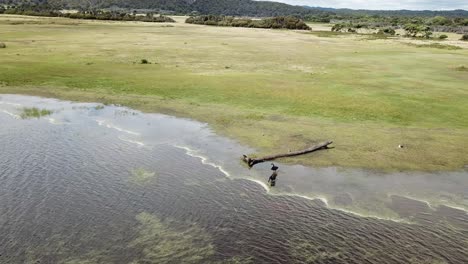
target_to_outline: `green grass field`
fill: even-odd
[[[209,123],[217,131],[257,148],[260,154],[302,148],[315,142],[329,139],[335,142],[333,150],[319,152],[287,161],[318,166],[345,166],[395,170],[450,170],[463,168],[468,162],[468,71],[458,70],[468,66],[468,45],[454,40],[441,44],[463,47],[459,49],[443,48],[430,42],[408,44],[406,39],[373,39],[366,36],[314,34],[293,31],[214,27],[183,24],[183,18],[177,18],[179,23],[167,24],[132,22],[111,22],[11,16],[0,16],[0,42],[5,42],[8,48],[0,49],[0,93],[17,93],[47,96],[73,100],[119,103],[145,111],[160,112],[192,118]],[[140,64],[142,59],[146,59],[152,64]],[[406,145],[404,149],[397,148],[399,144]]]

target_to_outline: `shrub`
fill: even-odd
[[[333,26],[331,30],[331,31],[338,32],[342,31],[346,26],[346,24],[342,23],[338,23],[334,25]]]
[[[417,37],[418,35],[425,38],[430,38],[432,34],[430,27],[424,25],[414,24],[408,24],[404,26],[404,30],[406,31],[406,36],[411,37]]]
[[[439,16],[435,16],[430,22],[432,25],[447,26],[452,24],[452,20],[449,19],[445,17]]]
[[[142,59],[140,63],[143,64],[149,64],[149,61],[146,59]]]
[[[6,44],[0,42],[0,48],[6,48]]]
[[[366,28],[368,28],[368,25],[363,24],[343,23],[338,23],[334,25],[333,26],[331,29],[332,32],[342,32],[357,33],[357,29]]]
[[[244,27],[253,28],[261,28],[284,29],[289,29],[310,30],[310,27],[300,19],[295,17],[289,16],[282,16],[257,20],[248,19],[244,18],[236,18],[229,16],[201,15],[203,16],[190,17],[186,19],[186,23],[207,25],[216,26]]]
[[[460,40],[467,41],[468,41],[468,34],[464,34]]]
[[[383,35],[392,35],[392,36],[396,34],[396,31],[392,28],[382,28],[384,29],[379,29],[378,33],[376,34]]]
[[[443,40],[448,38],[448,36],[444,34],[442,35],[441,36],[440,34],[439,39]]]
[[[109,20],[132,21],[155,22],[169,22],[173,23],[176,21],[171,18],[163,15],[156,16],[152,13],[147,13],[146,16],[138,16],[134,14],[126,13],[125,12],[92,10],[85,11],[81,11],[77,13],[62,13],[58,11],[49,9],[49,7],[45,6],[35,8],[30,6],[26,6],[23,8],[14,8],[6,9],[3,13],[10,14],[27,15],[34,16],[57,17],[65,17],[73,19],[86,19]]]

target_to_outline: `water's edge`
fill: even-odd
[[[97,125],[119,133],[118,139],[134,145],[138,148],[151,148],[161,144],[167,144],[183,150],[188,155],[200,159],[201,163],[215,168],[230,179],[244,179],[260,185],[269,195],[295,196],[310,200],[319,200],[324,206],[362,217],[369,217],[397,221],[408,221],[408,217],[403,217],[395,211],[395,197],[402,197],[427,206],[431,211],[436,212],[439,206],[449,207],[453,209],[468,212],[468,195],[462,186],[468,186],[468,175],[467,171],[445,172],[401,172],[393,173],[335,167],[323,168],[312,168],[299,165],[278,164],[281,169],[277,188],[270,188],[266,180],[270,174],[268,164],[260,164],[250,170],[241,164],[239,157],[244,153],[256,152],[252,148],[240,145],[234,140],[216,135],[208,124],[188,119],[159,114],[144,113],[124,107],[112,105],[107,106],[97,103],[78,103],[47,98],[4,94],[0,96],[0,113],[14,119],[21,119],[21,108],[32,107],[53,109],[53,114],[42,119],[54,125],[70,125],[64,112],[79,109],[85,111],[80,114],[89,115],[86,111],[104,112],[104,116],[99,116],[94,119]],[[152,138],[153,128],[147,129],[146,122],[155,121],[165,123],[164,128],[160,128],[158,139]],[[125,113],[120,117],[115,119],[115,112]],[[447,178],[451,180],[452,184],[448,183]],[[178,131],[176,136],[172,131]]]

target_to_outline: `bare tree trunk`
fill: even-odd
[[[281,154],[271,155],[259,158],[250,158],[246,155],[243,155],[243,161],[247,163],[250,168],[254,166],[256,164],[271,160],[277,159],[278,158],[296,156],[305,154],[313,152],[322,149],[327,149],[329,145],[333,143],[332,141],[328,141],[323,143],[322,143],[303,150],[291,152],[283,154]]]

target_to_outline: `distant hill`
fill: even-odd
[[[6,4],[39,3],[43,4],[45,3],[58,8],[68,8],[73,9],[80,8],[84,9],[97,8],[110,8],[114,7],[132,9],[149,9],[170,11],[187,14],[193,12],[197,12],[201,14],[228,15],[237,16],[253,16],[260,17],[286,15],[302,15],[320,13],[325,11],[319,10],[314,10],[298,6],[293,6],[282,3],[261,1],[243,0],[0,0],[0,3]]]
[[[241,16],[261,16],[259,17],[272,16],[297,15],[301,16],[309,14],[320,13],[325,12],[321,10],[313,10],[298,6],[293,6],[282,3],[262,1],[242,0],[196,0],[191,6],[194,10],[204,14],[228,15]]]
[[[468,10],[442,10],[438,11],[430,10],[375,10],[353,9],[343,9],[327,8],[319,7],[301,6],[310,10],[321,10],[325,12],[329,12],[337,14],[350,15],[364,15],[373,16],[371,15],[387,16],[392,17],[390,16],[425,17],[433,17],[437,16],[452,17],[468,17]]]
[[[0,4],[12,4],[16,5],[26,3],[47,4],[55,8],[82,9],[116,8],[133,9],[147,9],[169,11],[182,14],[188,14],[194,12],[201,14],[226,15],[239,16],[266,17],[292,15],[302,16],[324,14],[351,15],[371,15],[394,16],[427,16],[468,17],[468,11],[463,10],[445,11],[412,11],[408,10],[386,11],[340,9],[300,6],[294,6],[282,3],[265,1],[241,0],[0,0]]]

